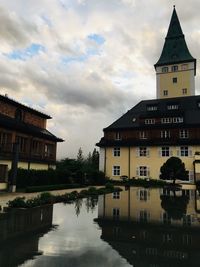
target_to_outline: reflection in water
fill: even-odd
[[[54,267],[63,267],[67,266],[74,267],[142,267],[169,267],[186,266],[195,267],[199,266],[200,222],[200,199],[194,190],[184,190],[177,192],[174,197],[174,193],[164,189],[149,189],[132,187],[127,190],[99,197],[97,210],[97,198],[90,198],[76,201],[70,204],[56,204],[52,206],[27,210],[18,210],[4,214],[0,214],[0,229],[1,233],[0,250],[0,266],[7,267],[15,267],[19,266],[28,267],[39,267],[43,266]],[[52,225],[59,225],[51,232]]]
[[[0,237],[1,235],[0,244],[0,266],[5,267],[12,267],[17,266],[22,263],[31,258],[42,253],[38,249],[38,244],[39,238],[52,229],[52,224],[53,206],[49,205],[42,208],[35,208],[26,210],[22,209],[13,210],[7,213],[0,213]]]
[[[124,258],[126,258],[131,265],[137,267],[166,267],[189,266],[194,267],[199,266],[200,258],[199,259],[200,229],[200,215],[198,210],[199,202],[199,197],[197,197],[195,190],[182,190],[175,193],[162,189],[130,188],[128,191],[124,191],[117,195],[113,194],[100,197],[99,204],[99,210],[97,222],[102,229],[102,239],[107,242]]]

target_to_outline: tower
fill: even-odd
[[[157,99],[164,98],[168,98],[186,96],[190,96],[195,95],[195,86],[196,64],[196,59],[192,57],[188,49],[182,29],[174,5],[174,8],[171,19],[169,27],[161,55],[158,61],[154,66],[156,71],[156,79],[157,95]]]

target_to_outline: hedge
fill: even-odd
[[[75,188],[79,188],[83,187],[79,184],[56,184],[58,185],[53,185],[39,186],[35,186],[27,187],[26,190],[27,193],[37,192],[41,192],[54,190],[71,189]]]

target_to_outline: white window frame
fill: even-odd
[[[116,132],[115,135],[115,140],[122,140],[121,133],[120,132]]]
[[[184,129],[180,129],[182,130],[179,130],[179,138],[184,139],[190,138],[189,137],[189,131]]]
[[[183,88],[182,90],[182,94],[185,95],[187,95],[188,91],[187,92],[187,88]]]
[[[139,221],[142,222],[148,222],[150,219],[150,212],[146,210],[140,210],[139,215]]]
[[[161,157],[169,157],[170,155],[170,147],[168,146],[164,146],[162,147],[161,148]]]
[[[174,117],[173,119],[173,123],[183,123],[183,117]]]
[[[169,110],[178,110],[179,108],[179,106],[175,104],[171,104],[173,105],[168,105],[167,108]]]
[[[136,176],[143,177],[144,178],[148,178],[150,173],[149,171],[149,167],[147,166],[138,166],[136,172]]]
[[[162,67],[162,73],[167,73],[169,70],[170,69],[166,66],[164,67]]]
[[[113,176],[120,176],[121,170],[119,165],[114,165],[112,171]]]
[[[169,130],[162,130],[161,133],[161,138],[165,139],[170,138],[171,134]]]
[[[120,157],[121,151],[120,147],[114,147],[113,150],[113,156],[116,157]]]
[[[188,157],[189,155],[189,147],[187,146],[181,146],[180,149],[180,156],[183,157]]]
[[[178,65],[173,65],[171,68],[172,73],[173,72],[177,72],[178,70]]]
[[[112,214],[114,219],[119,219],[120,215],[120,208],[117,207],[112,209]]]
[[[139,156],[142,157],[147,157],[149,155],[149,151],[147,147],[139,147]]]
[[[140,131],[139,134],[139,138],[142,139],[147,139],[147,132],[145,131]]]
[[[168,90],[163,90],[163,96],[168,96]]]
[[[173,77],[172,80],[173,83],[177,83],[178,82],[178,78],[177,77]]]
[[[155,124],[155,119],[145,119],[145,124]]]
[[[158,110],[158,106],[147,106],[147,111],[154,111]]]
[[[161,123],[166,124],[172,123],[172,118],[161,118]]]

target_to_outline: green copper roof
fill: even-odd
[[[192,57],[188,49],[181,27],[175,8],[174,8],[171,19],[167,35],[165,39],[165,41],[163,49],[160,58],[156,64],[154,65],[155,67],[170,64],[193,61],[194,62],[196,67],[196,59]]]

